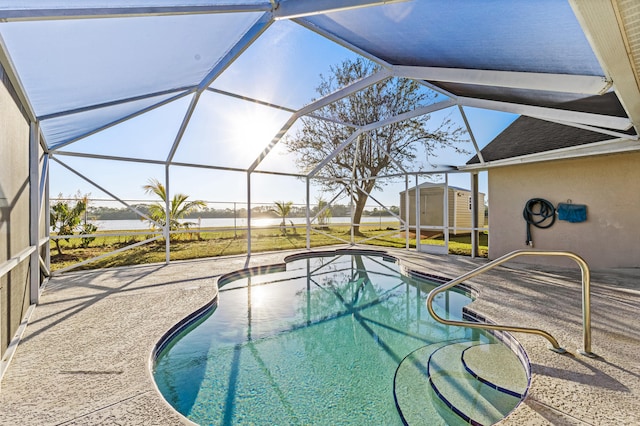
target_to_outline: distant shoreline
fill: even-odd
[[[121,220],[89,220],[88,222],[97,226],[99,231],[144,231],[150,228],[149,223],[145,220],[138,220],[125,219]],[[191,229],[196,230],[200,227],[203,228],[247,228],[247,218],[202,218],[200,219],[185,219],[180,221],[192,223]],[[391,223],[399,224],[398,220],[391,216],[384,216],[380,217],[372,216],[366,216],[361,219],[361,224],[374,224],[379,223],[387,225]],[[281,218],[260,218],[258,219],[252,219],[252,226],[259,228],[280,226]],[[306,225],[306,218],[294,217],[286,219],[286,225],[290,227],[292,222],[295,225]],[[333,217],[328,221],[328,225],[335,224],[347,224],[351,221],[349,217]]]

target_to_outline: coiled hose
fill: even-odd
[[[538,228],[545,229],[551,227],[555,222],[556,218],[554,205],[547,200],[540,198],[532,198],[526,202],[523,212],[523,216],[527,224],[527,237],[525,244],[533,247],[533,243],[531,235],[531,225],[532,225]],[[549,220],[551,220],[547,223],[544,223]]]

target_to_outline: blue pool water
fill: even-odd
[[[403,420],[394,390],[394,376],[404,358],[420,349],[444,342],[468,341],[494,343],[491,336],[461,327],[447,327],[432,320],[424,304],[427,294],[437,284],[403,275],[394,260],[382,256],[361,254],[299,259],[263,274],[237,276],[221,286],[217,307],[169,342],[157,358],[153,374],[159,389],[168,402],[189,419],[200,424],[230,424],[403,425]],[[445,318],[461,319],[462,307],[472,301],[466,294],[450,291],[436,299],[436,311]],[[452,424],[455,420],[445,420],[437,414],[443,407],[435,407],[424,424],[436,425]],[[416,382],[402,387],[406,390],[424,385]],[[407,369],[403,377],[417,377]]]

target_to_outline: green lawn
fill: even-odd
[[[211,229],[205,231],[173,235],[171,242],[171,260],[181,260],[247,253],[247,243],[246,232],[223,231]],[[63,255],[58,254],[54,243],[51,241],[51,270],[58,270],[80,262],[115,250],[149,238],[152,235],[116,236],[97,237],[87,248],[79,247],[80,239],[60,240]],[[165,242],[163,238],[137,247],[111,255],[79,267],[78,269],[89,269],[160,262],[165,262]],[[252,230],[251,247],[252,252],[259,252],[302,248],[306,248],[306,234],[303,229],[293,230],[289,228],[284,236],[279,229],[256,228]],[[361,235],[355,237],[356,244],[367,238],[376,237],[363,243],[383,247],[406,247],[405,236],[384,225],[361,225]],[[451,235],[449,245],[449,252],[453,254],[470,255],[471,247],[469,235],[456,237]],[[313,247],[341,244],[345,242],[320,233],[312,232],[309,243]],[[321,231],[349,242],[351,237],[349,225],[332,225],[327,229]],[[487,256],[487,234],[480,233],[480,256]],[[443,238],[435,239],[421,240],[422,244],[444,245]],[[415,238],[410,238],[409,246],[414,248],[416,243]]]

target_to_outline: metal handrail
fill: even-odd
[[[578,351],[583,355],[591,357],[597,356],[591,352],[590,302],[590,271],[586,262],[579,256],[571,252],[563,251],[521,250],[516,250],[469,272],[445,283],[436,288],[429,293],[426,303],[428,311],[435,320],[446,325],[463,326],[463,327],[535,334],[546,338],[552,345],[551,350],[560,353],[566,353],[565,349],[561,348],[556,339],[549,333],[541,329],[462,321],[447,320],[437,315],[432,305],[436,295],[447,290],[464,281],[502,264],[514,258],[522,256],[559,256],[568,257],[576,261],[580,267],[582,274],[582,303],[583,325],[583,350]]]

